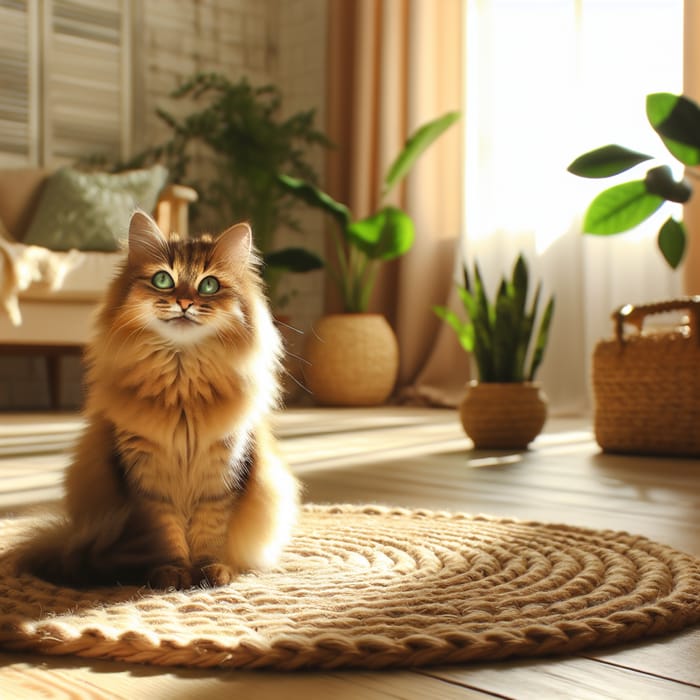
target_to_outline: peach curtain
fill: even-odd
[[[463,0],[332,0],[329,4],[328,133],[338,147],[330,153],[326,171],[329,192],[348,205],[356,218],[372,213],[378,204],[383,175],[409,135],[422,124],[450,110],[463,109]],[[456,125],[421,157],[404,184],[392,194],[391,200],[411,214],[417,231],[414,248],[399,260],[384,266],[371,303],[371,310],[384,312],[398,336],[401,359],[399,384],[400,396],[449,405],[457,403],[468,374],[468,358],[461,350],[451,330],[439,322],[430,307],[444,303],[453,293],[455,258],[462,227],[463,175],[462,125]]]
[[[696,40],[700,30],[700,4],[693,0],[685,0],[684,7],[684,94],[700,103],[700,43]],[[685,292],[689,294],[700,294],[700,194],[697,180],[692,180],[696,193],[684,208],[684,221],[687,227],[689,235],[688,247],[684,264],[684,284]]]

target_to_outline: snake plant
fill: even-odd
[[[554,297],[549,297],[535,334],[537,314],[541,295],[541,283],[538,283],[532,302],[528,308],[529,271],[523,255],[519,255],[514,265],[510,279],[502,278],[495,299],[491,302],[486,291],[478,264],[474,263],[472,284],[466,263],[463,269],[463,285],[456,285],[468,319],[464,321],[453,311],[443,306],[433,306],[434,312],[454,329],[463,348],[475,358],[480,382],[498,382],[507,383],[533,381],[543,358],[549,335],[549,331],[554,309]]]

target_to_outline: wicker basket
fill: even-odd
[[[628,305],[613,313],[616,338],[598,343],[593,357],[593,384],[595,400],[595,438],[604,451],[679,456],[700,456],[700,296],[634,307]],[[643,334],[642,328],[647,315],[679,310],[688,310],[689,325],[670,332]],[[633,324],[639,332],[629,335],[625,334],[625,324]]]

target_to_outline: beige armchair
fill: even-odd
[[[51,289],[45,285],[33,285],[19,294],[20,325],[14,325],[8,315],[0,310],[0,355],[34,354],[46,357],[51,405],[56,409],[60,404],[60,362],[63,355],[80,353],[91,332],[91,315],[124,256],[123,252],[84,251],[63,279],[58,289]],[[49,172],[41,169],[0,170],[0,220],[13,240],[21,243],[27,231]],[[175,230],[187,236],[188,206],[197,199],[197,194],[191,188],[179,185],[169,185],[161,192],[153,214],[162,230]]]

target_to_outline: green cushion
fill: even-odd
[[[137,207],[149,212],[154,210],[159,193],[167,179],[167,169],[159,165],[148,169],[134,170],[116,174],[79,172],[71,168],[59,169],[49,177],[41,196],[38,206],[23,242],[29,245],[38,245],[54,250],[67,250],[73,248],[84,250],[111,251],[120,249],[127,236],[130,216]]]

